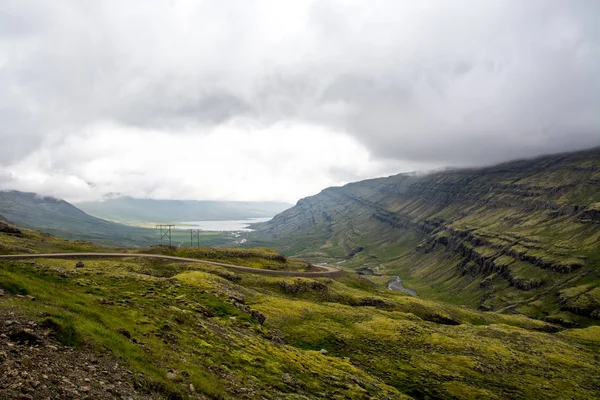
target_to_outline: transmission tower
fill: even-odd
[[[163,239],[168,238],[169,243],[169,247],[171,247],[171,231],[174,226],[175,225],[156,225],[156,229],[160,229],[160,235],[161,247],[163,244]]]
[[[193,247],[194,245],[194,239],[196,239],[196,247],[200,247],[200,230],[198,229],[189,229],[190,233],[190,246]]]

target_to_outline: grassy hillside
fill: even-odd
[[[508,163],[488,168],[439,172],[423,176],[406,174],[354,183],[342,187],[326,189],[319,194],[302,200],[294,207],[261,226],[255,237],[255,243],[271,244],[289,255],[298,255],[311,260],[335,262],[344,261],[342,265],[366,274],[400,274],[407,285],[425,297],[470,305],[481,309],[520,313],[570,326],[597,324],[600,316],[600,149]]]
[[[378,288],[361,276],[351,275],[335,279],[283,278],[231,272],[219,267],[139,259],[133,254],[129,260],[83,260],[85,265],[75,268],[75,260],[40,259],[23,261],[0,261],[0,329],[6,332],[0,339],[12,351],[0,351],[0,398],[12,398],[21,393],[43,393],[59,398],[89,396],[93,398],[246,399],[296,399],[317,398],[340,399],[427,399],[597,398],[600,394],[598,355],[600,348],[598,327],[567,329],[524,317],[485,312],[425,300]],[[35,252],[75,250],[114,250],[87,243],[74,243],[21,229],[18,233],[3,224],[0,241],[6,252],[24,252],[17,245]],[[195,255],[252,260],[256,267],[271,267],[273,262],[285,263],[278,253],[267,250],[201,250]],[[54,358],[63,364],[57,371],[43,367],[38,354],[51,351]],[[34,340],[39,351],[31,352],[29,342]],[[80,375],[71,371],[87,371]]]
[[[154,245],[160,242],[160,238],[154,229],[136,227],[112,222],[91,216],[63,200],[16,191],[0,191],[0,214],[7,219],[27,228],[42,230],[61,237],[72,239],[90,241],[112,246],[135,247]],[[203,232],[200,239],[203,245],[217,245],[229,243],[232,239],[223,234]],[[176,231],[173,236],[173,243],[189,242],[189,233],[185,231]]]
[[[291,204],[279,202],[252,202],[165,200],[139,199],[127,197],[121,197],[104,201],[84,202],[74,204],[79,208],[92,215],[114,221],[129,223],[166,223],[207,220],[211,221],[230,220],[237,220],[253,218],[271,217],[292,206]]]

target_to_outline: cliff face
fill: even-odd
[[[300,200],[296,206],[280,214],[259,229],[257,238],[274,244],[287,253],[324,261],[345,260],[344,265],[364,273],[401,273],[406,281],[424,294],[479,306],[483,309],[502,309],[515,310],[539,317],[558,319],[565,323],[586,323],[571,316],[573,309],[559,291],[585,283],[591,288],[579,294],[590,297],[594,288],[600,285],[600,148],[587,151],[551,156],[509,163],[487,168],[438,172],[424,176],[406,174],[354,183],[339,188],[329,188],[314,196]],[[600,310],[590,306],[577,313],[589,318],[600,314]]]

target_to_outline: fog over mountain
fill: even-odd
[[[329,186],[399,172],[453,166],[478,166],[519,158],[600,145],[600,24],[600,3],[593,1],[421,1],[417,2],[336,0],[264,1],[58,1],[48,2],[4,1],[0,6],[0,116],[0,188],[37,192],[73,201],[98,200],[108,193],[155,199],[270,200],[292,202]]]

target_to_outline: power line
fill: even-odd
[[[190,233],[190,246],[193,247],[194,245],[194,239],[196,239],[196,247],[200,247],[200,229],[189,229]]]
[[[163,244],[163,239],[168,238],[170,248],[172,245],[171,236],[171,232],[172,228],[176,225],[166,225],[160,224],[162,225],[156,225],[156,229],[160,229],[160,235],[161,247]]]

